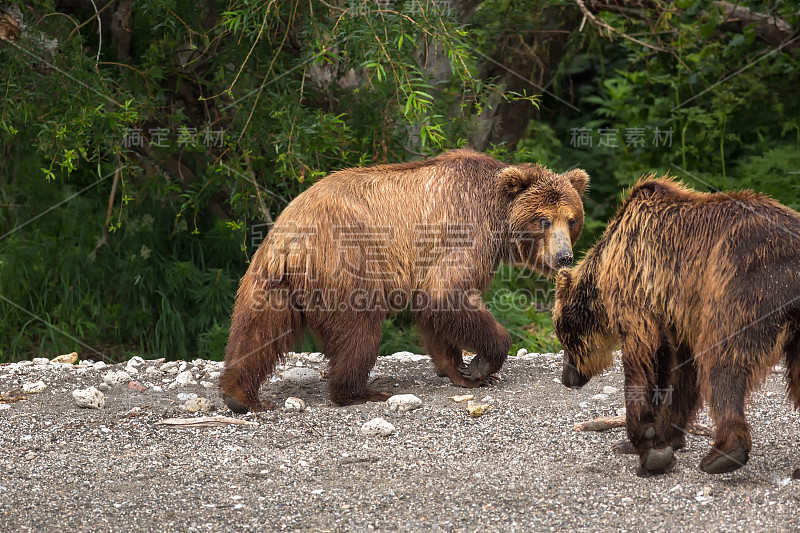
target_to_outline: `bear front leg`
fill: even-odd
[[[509,334],[485,308],[467,302],[460,306],[433,306],[417,313],[417,324],[420,331],[433,342],[429,343],[437,370],[450,376],[454,383],[466,386],[486,385],[496,380],[494,374],[499,371],[507,357],[511,346],[511,339]],[[477,353],[468,367],[461,364],[461,348]]]
[[[454,385],[462,387],[472,388],[490,385],[489,379],[475,379],[467,375],[468,368],[463,361],[461,349],[437,338],[432,331],[419,328],[419,332],[421,336],[422,342],[432,359],[436,373],[441,377],[448,377]]]
[[[656,350],[652,350],[635,342],[623,343],[623,362],[625,378],[626,426],[628,437],[639,458],[640,465],[638,475],[645,476],[663,473],[671,467],[674,461],[674,448],[665,442],[662,435],[656,433],[656,411],[654,407],[653,396],[657,386],[657,373],[659,352],[670,349],[661,345]]]

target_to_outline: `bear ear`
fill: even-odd
[[[589,176],[583,169],[573,169],[563,174],[562,176],[567,178],[581,197],[584,197],[589,183]]]
[[[570,270],[566,268],[558,270],[556,277],[556,296],[559,298],[563,298],[569,295],[570,290],[572,285],[572,275]]]
[[[510,166],[503,169],[498,176],[498,181],[501,189],[511,197],[516,196],[531,185],[531,176],[525,172],[523,168],[516,166]]]

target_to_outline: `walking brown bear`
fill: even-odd
[[[383,318],[390,312],[410,307],[423,341],[440,376],[448,376],[456,386],[473,387],[491,383],[507,357],[512,338],[484,306],[481,295],[491,281],[499,261],[523,264],[549,276],[572,262],[572,244],[579,238],[583,223],[582,197],[589,177],[579,168],[559,175],[539,165],[508,166],[482,154],[461,148],[424,161],[337,171],[310,187],[287,206],[254,256],[238,290],[221,384],[227,406],[235,412],[265,409],[258,397],[259,388],[285,352],[291,350],[307,325],[322,344],[328,359],[329,398],[337,404],[385,400],[391,395],[368,388],[368,374],[377,359]],[[467,368],[462,361],[462,347],[478,354]]]
[[[703,398],[708,403],[716,431],[715,443],[699,465],[707,473],[730,472],[746,464],[752,443],[744,409],[748,394],[760,385],[771,368],[784,356],[789,398],[800,409],[800,214],[771,199],[751,191],[731,193],[699,193],[668,179],[639,181],[631,190],[602,237],[572,271],[565,269],[557,274],[554,325],[564,348],[563,384],[576,389],[612,364],[612,351],[621,344],[625,381],[628,436],[640,459],[640,475],[662,473],[673,464],[673,451],[685,445],[684,435]]]

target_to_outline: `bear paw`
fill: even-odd
[[[647,450],[642,458],[639,473],[640,476],[645,477],[664,473],[674,465],[674,454],[671,446],[667,446],[663,448],[651,448]]]
[[[717,474],[730,472],[734,471],[743,466],[747,463],[749,455],[749,450],[741,446],[727,454],[715,449],[708,453],[703,459],[700,464],[700,469],[709,474]]]

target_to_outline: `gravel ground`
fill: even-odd
[[[402,414],[392,413],[386,403],[339,407],[328,406],[325,380],[314,382],[316,373],[291,371],[292,380],[276,377],[262,389],[262,397],[282,405],[289,396],[304,399],[306,411],[279,410],[237,417],[256,424],[180,430],[156,424],[168,417],[192,417],[180,407],[195,395],[215,402],[217,411],[200,415],[233,416],[221,403],[216,387],[220,364],[201,360],[164,366],[162,361],[133,361],[103,369],[84,362],[74,365],[48,363],[46,359],[0,366],[0,393],[43,381],[47,388],[20,401],[0,405],[0,531],[178,531],[275,530],[576,531],[800,531],[800,480],[790,480],[791,472],[800,465],[800,417],[787,402],[782,374],[772,374],[749,408],[754,448],[748,465],[736,472],[713,477],[696,468],[710,444],[710,438],[691,435],[672,472],[658,478],[638,478],[634,456],[614,455],[609,446],[625,436],[623,428],[599,433],[573,431],[573,424],[595,417],[615,415],[623,407],[622,380],[618,366],[577,392],[560,386],[560,355],[534,354],[509,359],[499,385],[474,391],[452,387],[446,379],[436,377],[428,359],[399,355],[378,362],[373,385],[381,389],[414,394],[424,402],[421,408]],[[78,408],[71,392],[92,386],[106,389],[103,409]],[[448,397],[473,392],[478,402],[492,406],[477,419]],[[380,416],[396,428],[390,436],[361,436],[362,424]],[[319,355],[298,354],[286,366],[325,369]],[[146,390],[136,391],[123,376],[107,373],[124,369]],[[704,412],[699,421],[709,424]]]

